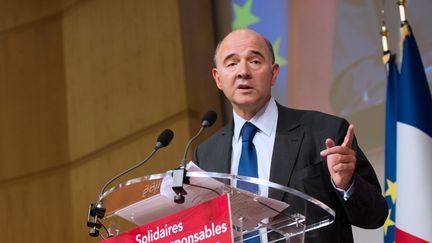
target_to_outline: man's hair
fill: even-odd
[[[271,56],[272,65],[273,64],[275,63],[275,56],[273,48],[271,42],[265,37],[261,35],[260,36],[265,42],[267,46]],[[221,40],[219,41],[217,45],[215,50],[214,55],[213,62],[214,60],[214,66],[217,67],[217,55],[220,48],[221,43],[222,43],[226,36]]]

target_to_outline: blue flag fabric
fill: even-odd
[[[395,55],[391,53],[387,68],[388,72],[387,81],[386,115],[385,138],[385,190],[386,200],[389,207],[389,215],[384,230],[384,243],[393,243],[395,240],[395,223],[396,205],[395,198],[396,200],[395,190],[393,193],[393,188],[396,183],[396,133],[397,111],[397,94],[399,79],[399,72],[395,61],[396,59]]]
[[[401,67],[399,100],[398,111],[398,121],[411,125],[420,129],[430,136],[432,137],[432,103],[431,94],[418,47],[414,36],[410,27],[408,26],[410,34],[404,38],[403,59]]]

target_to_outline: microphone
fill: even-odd
[[[174,202],[179,203],[183,203],[185,199],[184,200],[184,195],[186,195],[186,192],[183,187],[183,183],[189,183],[186,177],[186,161],[187,153],[192,142],[202,133],[205,128],[212,126],[215,122],[217,118],[217,114],[215,111],[209,110],[204,115],[201,120],[201,126],[198,132],[189,140],[187,144],[182,158],[180,167],[174,170],[173,171],[173,181],[172,188],[176,194],[174,198]]]
[[[157,144],[156,142],[155,149],[157,150],[163,147],[166,147],[172,140],[174,136],[174,133],[169,129],[165,129],[159,136],[157,139]]]
[[[208,127],[212,126],[217,119],[217,113],[211,110],[210,110],[203,116],[202,121],[202,127]]]
[[[156,152],[158,150],[163,147],[166,147],[171,141],[174,135],[174,133],[169,129],[165,129],[159,136],[157,140],[157,142],[152,152],[142,161],[130,168],[122,172],[114,177],[105,184],[101,191],[99,195],[99,201],[101,201],[101,199],[105,190],[109,184],[110,184],[115,180],[122,176],[139,167],[148,161]]]
[[[99,220],[103,218],[106,210],[103,206],[103,195],[107,187],[114,181],[122,176],[139,167],[145,163],[150,160],[157,151],[161,148],[166,147],[170,143],[174,136],[174,134],[171,129],[166,129],[158,136],[156,144],[152,152],[143,160],[137,164],[130,168],[122,172],[115,176],[107,182],[103,186],[98,198],[98,203],[91,203],[89,207],[88,217],[87,222],[87,226],[91,228],[89,235],[95,237],[99,236],[99,230],[102,225]]]

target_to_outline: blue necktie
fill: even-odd
[[[257,155],[255,147],[252,141],[258,129],[258,128],[251,123],[247,121],[243,126],[241,131],[242,141],[242,148],[238,170],[238,175],[258,178],[258,174]],[[242,181],[237,181],[237,187],[254,193],[258,193],[258,185]],[[243,241],[246,243],[259,243],[261,237],[257,236],[249,240]],[[250,237],[258,234],[254,232],[245,235],[244,237]]]
[[[242,141],[242,148],[238,170],[238,175],[258,178],[258,174],[257,155],[255,147],[252,141],[258,129],[251,122],[246,122],[243,126],[241,131]],[[251,192],[256,193],[258,188],[256,184],[246,183],[248,182],[239,181],[237,185],[238,188],[244,189]]]

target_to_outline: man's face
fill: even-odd
[[[271,87],[275,84],[277,76],[279,72],[279,66],[276,64],[272,64],[271,55],[270,51],[264,39],[255,32],[250,30],[237,30],[228,35],[222,42],[216,54],[216,63],[217,67],[212,70],[212,73],[218,88],[223,91],[225,95],[231,103],[235,111],[240,115],[243,113],[255,114],[267,103],[271,96]]]

